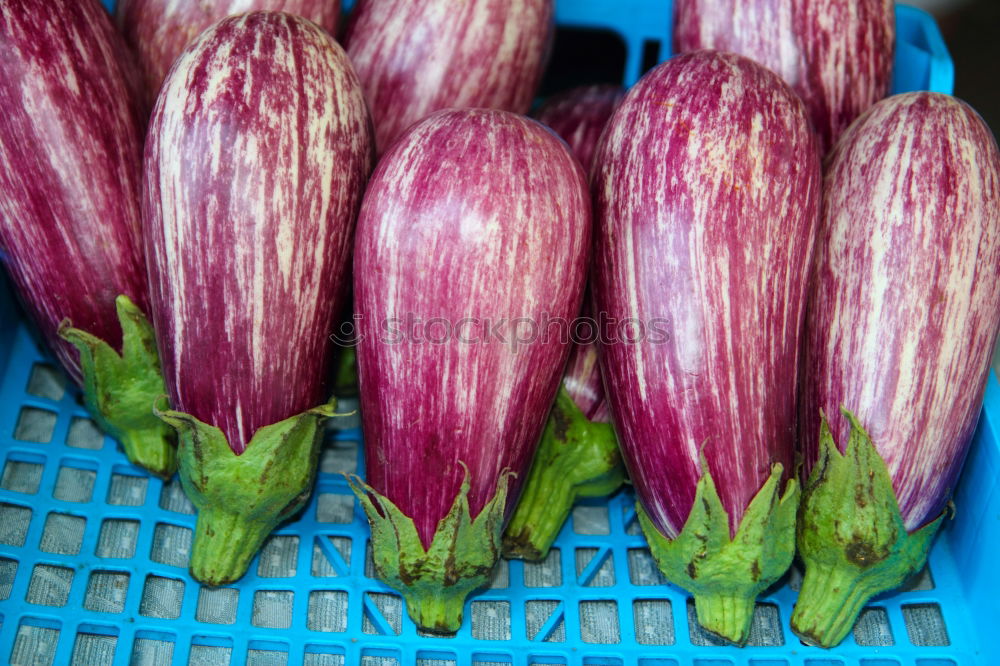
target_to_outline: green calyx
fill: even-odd
[[[404,596],[410,618],[423,630],[441,633],[453,633],[460,629],[465,601],[468,595],[487,582],[500,554],[501,533],[511,472],[504,472],[498,480],[496,493],[474,520],[471,516],[468,500],[469,473],[466,467],[463,482],[448,514],[440,520],[429,548],[424,548],[412,519],[403,514],[395,504],[366,484],[358,476],[349,476],[348,480],[370,522],[373,559],[377,577]]]
[[[235,455],[222,431],[185,413],[160,409],[155,414],[177,431],[179,439],[178,453],[181,480],[186,494],[198,510],[198,515],[190,563],[192,577],[207,585],[216,586],[236,581],[245,573],[253,557],[272,530],[302,508],[308,500],[318,461],[321,422],[335,414],[332,402],[257,430],[241,455]]]
[[[909,535],[906,531],[887,467],[865,430],[851,412],[841,410],[852,426],[845,454],[840,454],[825,418],[821,422],[819,458],[803,491],[797,535],[798,550],[805,566],[804,579],[791,620],[792,629],[805,643],[827,647],[838,645],[852,628],[859,613],[872,596],[897,587],[924,565],[931,544],[944,515]]]
[[[342,347],[337,358],[334,375],[334,395],[342,397],[353,397],[358,394],[359,386],[356,347]]]
[[[503,553],[505,557],[538,560],[545,558],[577,499],[587,497],[602,497],[612,494],[625,480],[625,470],[612,426],[607,423],[598,423],[588,420],[564,388],[560,387],[517,506],[503,536]]]
[[[638,502],[637,513],[652,554],[664,576],[693,595],[698,619],[704,629],[737,645],[745,644],[749,634],[756,597],[781,577],[791,564],[795,549],[795,523],[799,497],[799,486],[794,479],[788,480],[783,497],[778,491],[784,467],[779,462],[772,465],[771,474],[749,504],[734,538],[730,538],[729,517],[720,499],[706,462],[702,456],[702,475],[697,485],[691,512],[680,534],[672,540],[662,535]]]
[[[152,409],[153,402],[166,392],[153,329],[144,314],[126,295],[116,297],[116,308],[123,335],[121,355],[106,342],[85,331],[72,327],[68,319],[61,324],[58,334],[79,350],[85,404],[96,422],[105,432],[119,441],[130,461],[162,478],[170,478],[177,467],[173,430],[155,416]]]

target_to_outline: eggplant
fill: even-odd
[[[966,456],[978,419],[1000,320],[1000,153],[988,127],[970,106],[946,94],[919,92],[893,96],[876,104],[850,127],[830,156],[825,176],[821,227],[808,317],[800,435],[809,474],[803,493],[798,542],[806,573],[791,624],[804,641],[829,647],[843,640],[868,598],[902,584],[906,577],[922,568]]]
[[[153,402],[164,390],[152,329],[145,317],[148,295],[141,238],[140,191],[145,111],[140,97],[138,73],[131,66],[124,44],[98,0],[0,0],[0,41],[4,52],[0,62],[0,102],[4,110],[0,122],[0,255],[26,311],[70,378],[84,389],[84,401],[99,426],[120,441],[129,459],[161,477],[169,477],[177,466],[171,432],[152,413]]]
[[[171,66],[187,45],[200,33],[214,23],[228,16],[255,10],[282,11],[300,15],[315,22],[331,34],[335,34],[340,14],[340,0],[210,0],[118,0],[115,12],[115,20],[141,67],[147,99],[152,104]]]
[[[700,623],[709,631],[738,644],[747,639],[755,597],[783,574],[793,558],[795,515],[799,490],[792,469],[795,454],[796,384],[802,323],[820,199],[820,165],[817,141],[800,100],[777,75],[743,56],[701,50],[676,57],[650,71],[627,94],[609,122],[595,158],[591,183],[597,229],[592,284],[596,306],[606,321],[602,331],[601,364],[612,419],[638,499],[637,512],[652,553],[666,577],[693,594]]]
[[[740,53],[759,62],[782,76],[805,102],[815,128],[821,134],[821,148],[825,154],[857,116],[889,92],[894,58],[895,29],[894,2],[888,0],[675,0],[674,49],[679,52],[710,48]]]
[[[606,84],[595,84],[574,88],[554,95],[545,101],[533,115],[538,120],[551,128],[568,143],[571,149],[588,173],[591,167],[595,150],[605,125],[625,94],[625,89],[618,85]]]
[[[214,586],[239,579],[268,533],[307,501],[317,462],[319,423],[333,412],[328,400],[333,344],[329,339],[345,286],[354,222],[373,159],[372,129],[359,80],[340,46],[315,24],[297,16],[275,12],[253,12],[222,20],[204,33],[183,53],[168,76],[153,112],[145,151],[144,232],[149,267],[153,318],[173,410],[158,408],[160,417],[178,430],[181,481],[198,512],[190,568],[195,579]]]
[[[456,3],[451,0],[359,0],[349,19],[343,43],[360,76],[374,118],[378,151],[381,155],[409,126],[438,110],[447,108],[484,107],[527,114],[549,57],[553,32],[553,0],[480,0]]]
[[[578,335],[563,379],[563,383],[546,425],[521,496],[503,536],[504,557],[537,560],[545,558],[578,498],[610,496],[624,482],[625,472],[605,400],[597,359],[596,320],[586,316],[574,330]],[[549,98],[535,114],[536,118],[557,132],[567,143],[586,170],[590,169],[595,148],[606,123],[624,94],[620,86],[597,84],[572,89]]]
[[[371,524],[373,560],[378,577],[404,596],[410,617],[422,629],[452,633],[460,627],[465,597],[487,580],[499,556],[502,526],[511,512],[557,390],[570,349],[563,327],[580,312],[590,248],[590,207],[585,174],[564,143],[538,122],[500,110],[467,109],[436,112],[406,133],[382,159],[372,176],[359,217],[354,260],[354,300],[359,335],[358,354],[361,410],[365,444],[366,484],[356,477],[351,481]]]

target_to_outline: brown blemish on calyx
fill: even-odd
[[[877,550],[869,543],[860,539],[856,538],[853,541],[847,544],[844,550],[845,558],[851,563],[861,568],[867,568],[879,563],[886,559],[889,554],[888,549],[884,548]]]

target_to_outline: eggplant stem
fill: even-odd
[[[506,499],[512,472],[504,470],[498,480],[495,494],[474,519],[470,514],[468,495],[470,487],[468,468],[463,464],[465,476],[448,514],[439,521],[430,546],[424,548],[412,519],[404,514],[392,501],[352,474],[347,477],[351,488],[363,508],[370,523],[373,561],[378,578],[397,591],[405,598],[409,616],[420,629],[439,633],[455,633],[461,627],[464,604],[467,596],[487,582],[500,555],[501,530],[506,506]]]
[[[611,424],[591,422],[582,412],[562,385],[546,425],[520,498],[503,537],[503,552],[506,557],[537,561],[545,558],[577,500],[586,497],[604,497],[616,491],[624,481],[625,470]]]
[[[755,605],[755,597],[748,595],[713,594],[708,593],[695,596],[695,607],[699,624],[708,631],[716,636],[739,646],[744,645],[748,638]]]
[[[790,565],[794,555],[795,519],[799,496],[798,484],[793,478],[788,481],[783,495],[779,493],[783,469],[780,463],[773,464],[770,475],[747,507],[735,536],[731,538],[728,514],[721,502],[707,465],[703,458],[703,473],[698,483],[692,509],[681,532],[673,540],[661,534],[641,504],[637,503],[638,518],[654,558],[665,577],[693,595],[700,624],[708,631],[737,645],[742,645],[748,639],[756,597],[781,577]]]
[[[930,523],[912,533],[907,533],[887,467],[867,432],[852,413],[842,409],[852,428],[844,454],[839,452],[825,417],[821,415],[819,457],[804,488],[797,529],[798,550],[805,567],[803,583],[791,620],[792,629],[805,643],[832,648],[842,641],[851,630],[858,615],[871,597],[899,586],[909,576],[923,567],[931,544],[946,512]]]
[[[271,531],[301,509],[309,499],[318,461],[322,421],[335,414],[332,402],[257,430],[241,455],[234,453],[222,431],[184,412],[156,409],[157,416],[177,430],[179,438],[180,477],[185,492],[199,512],[192,550],[190,567],[192,576],[200,582],[212,586],[233,582],[244,574],[253,557]]]

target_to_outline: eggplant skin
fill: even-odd
[[[889,92],[894,59],[895,21],[893,0],[675,0],[674,48],[678,53],[708,48],[734,52],[754,59],[782,76],[805,102],[814,126],[821,136],[824,154],[856,117]]]
[[[596,307],[613,325],[602,335],[601,364],[613,423],[638,497],[655,526],[670,540],[677,536],[688,518],[702,471],[699,455],[703,453],[734,534],[748,505],[770,476],[772,465],[781,462],[786,476],[791,473],[795,450],[796,380],[806,293],[819,208],[820,166],[817,142],[800,99],[773,72],[744,57],[710,50],[679,55],[648,72],[627,94],[606,128],[590,178],[597,226],[592,284]],[[665,322],[666,335],[657,339],[647,333],[653,321]],[[639,337],[636,321],[646,326],[647,337]]]
[[[357,349],[368,483],[413,520],[425,548],[430,544],[438,523],[453,505],[468,467],[470,485],[469,512],[474,518],[495,495],[504,472],[514,472],[505,512],[509,515],[525,477],[570,351],[568,340],[557,334],[558,322],[571,320],[580,312],[589,257],[591,219],[585,174],[564,143],[540,123],[511,113],[484,109],[439,111],[409,130],[382,159],[372,177],[359,218],[354,260],[354,300],[361,338]],[[545,322],[556,323],[548,335]]]
[[[808,318],[807,354],[801,418],[801,439],[809,471],[818,456],[820,411],[824,411],[835,439],[843,452],[851,428],[839,407],[850,409],[867,430],[887,466],[907,531],[913,531],[939,515],[954,487],[978,420],[1000,317],[1000,155],[989,129],[975,111],[955,97],[920,91],[893,96],[878,103],[852,125],[829,158],[825,177],[821,229],[817,246],[816,269]]]
[[[587,173],[591,170],[595,150],[604,128],[626,91],[621,86],[609,84],[595,84],[578,87],[553,95],[533,114],[536,119],[549,127],[565,140]],[[589,324],[597,322],[586,305],[581,317],[583,323],[577,330],[579,338],[574,345],[564,376],[563,384],[573,401],[589,421],[606,423],[610,421],[610,415],[606,404],[598,360],[598,349],[596,341],[596,328],[590,328]]]
[[[551,128],[568,143],[575,156],[579,159],[585,170],[589,172],[593,161],[593,156],[604,127],[626,92],[621,86],[610,84],[594,84],[571,89],[550,97],[532,116]]]
[[[610,422],[610,415],[605,396],[599,363],[599,350],[596,342],[579,342],[574,345],[563,378],[563,385],[573,401],[589,422],[606,423]]]
[[[375,123],[378,152],[383,153],[409,126],[438,110],[448,108],[485,107],[527,114],[547,63],[553,35],[553,0],[477,0],[471,3],[448,0],[359,0],[351,15],[344,38],[345,47],[362,80]]]
[[[116,23],[139,62],[142,71],[147,98],[152,104],[171,66],[183,50],[195,37],[214,23],[228,16],[256,10],[281,11],[299,15],[315,22],[330,33],[335,34],[340,12],[340,0],[213,0],[209,2],[202,0],[118,0],[115,15]]]
[[[77,349],[57,335],[63,318],[121,350],[121,333],[114,298],[125,293],[145,312],[148,302],[140,228],[140,191],[145,111],[133,88],[137,79],[124,43],[98,0],[0,0],[0,186],[0,249],[22,303],[63,366],[77,383],[82,382]]]
[[[144,227],[153,304],[152,313],[172,406],[222,430],[234,451],[240,454],[255,431],[325,402],[333,344],[329,339],[339,299],[344,290],[354,222],[373,159],[371,123],[358,79],[340,45],[314,24],[293,14],[255,12],[225,19],[201,35],[182,55],[165,82],[153,112],[146,148],[144,204]]]

